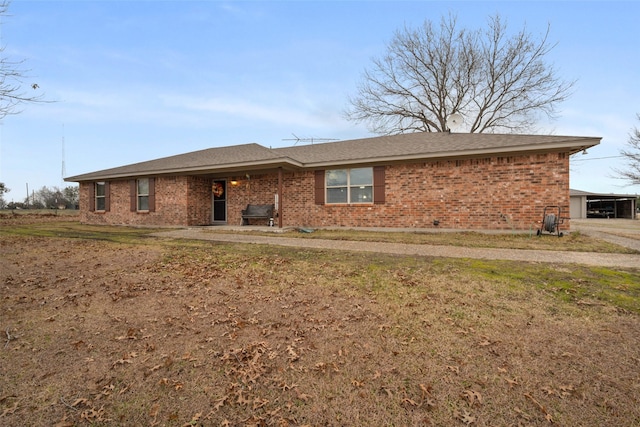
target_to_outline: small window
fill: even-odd
[[[95,182],[95,211],[106,211],[106,188],[105,182]]]
[[[149,211],[149,179],[138,179],[137,182],[137,211]]]
[[[354,168],[351,169],[327,170],[325,176],[326,182],[326,204],[365,203],[373,203],[373,168]]]

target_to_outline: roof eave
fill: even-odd
[[[299,169],[304,167],[301,163],[288,157],[250,162],[243,162],[212,166],[207,166],[180,168],[151,169],[146,171],[134,172],[131,171],[111,173],[107,170],[102,173],[98,172],[73,176],[64,178],[65,182],[80,182],[102,180],[108,180],[123,179],[143,176],[180,175],[195,174],[197,175],[241,172],[282,167],[286,169]]]
[[[552,143],[524,146],[501,147],[499,150],[494,147],[474,150],[452,151],[447,151],[432,153],[422,153],[407,155],[395,156],[375,157],[360,159],[346,159],[338,161],[329,161],[308,163],[304,165],[307,168],[318,168],[334,166],[361,164],[369,164],[392,163],[416,161],[435,160],[458,159],[502,155],[525,154],[531,153],[552,152],[566,152],[573,154],[587,149],[599,144],[599,139],[596,143],[593,138],[589,138],[584,140],[584,144],[576,144],[577,141],[572,141],[565,144]]]
[[[192,167],[160,168],[143,171],[121,170],[123,168],[115,168],[97,172],[66,177],[64,180],[68,182],[79,182],[121,179],[146,176],[199,174],[198,175],[248,172],[259,170],[267,170],[281,167],[288,170],[313,169],[350,165],[357,165],[452,159],[549,152],[565,152],[572,154],[585,150],[599,144],[602,138],[590,137],[574,138],[565,142],[553,142],[538,144],[519,145],[463,150],[447,151],[427,153],[417,153],[402,155],[329,160],[325,161],[304,163],[287,156],[258,160],[254,161]]]

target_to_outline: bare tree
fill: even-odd
[[[78,203],[79,188],[76,186],[69,186],[62,189],[55,186],[51,188],[44,186],[39,190],[34,192],[30,197],[32,206],[36,208],[58,209],[59,208],[71,209],[75,207]]]
[[[438,132],[447,130],[447,118],[453,113],[463,114],[468,132],[514,132],[532,129],[541,113],[554,119],[557,105],[568,97],[575,82],[561,80],[553,67],[545,62],[545,57],[555,46],[548,43],[549,28],[537,41],[524,29],[511,36],[499,15],[489,17],[487,29],[458,29],[456,16],[450,15],[442,18],[438,29],[428,20],[418,29],[405,28],[396,32],[383,57],[374,59],[372,68],[364,72],[355,97],[350,98],[346,118],[358,122],[367,122],[371,131],[380,134],[393,134],[413,132]]]
[[[0,49],[0,120],[10,114],[14,114],[19,112],[18,106],[25,103],[40,102],[44,102],[41,95],[37,93],[40,86],[36,83],[25,84],[25,80],[27,71],[23,68],[24,64],[24,60],[13,60],[5,57],[5,46],[1,44]],[[2,24],[2,20],[7,14],[9,1],[0,1],[0,27]],[[36,91],[34,96],[33,91]]]
[[[615,170],[619,177],[629,182],[629,185],[640,185],[640,128],[635,127],[629,135],[629,138],[627,142],[627,148],[621,150],[620,153],[626,160],[627,167],[623,170]],[[640,119],[640,114],[636,114],[639,121]]]

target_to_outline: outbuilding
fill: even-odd
[[[571,218],[575,219],[592,218],[604,218],[613,219],[617,218],[626,219],[636,219],[638,207],[637,202],[640,196],[628,194],[595,193],[572,189],[570,191],[570,206]]]
[[[529,230],[540,222],[545,206],[556,206],[568,215],[570,202],[569,187],[569,158],[572,154],[600,144],[600,137],[497,134],[412,133],[280,148],[268,148],[255,143],[212,148],[74,176],[65,179],[80,184],[80,213],[82,222],[93,224],[119,224],[161,226],[189,226],[243,223],[242,212],[249,205],[273,205],[273,218],[244,219],[250,224],[268,225],[271,221],[277,227],[376,227],[474,229],[510,229]]]

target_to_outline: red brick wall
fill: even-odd
[[[285,174],[285,192],[283,200],[285,226],[312,226],[433,228],[435,219],[439,221],[438,228],[465,229],[512,229],[526,230],[538,228],[546,205],[560,205],[564,216],[569,216],[569,155],[562,153],[551,153],[519,156],[443,161],[387,166],[385,173],[385,203],[381,205],[314,205],[314,172]],[[569,228],[568,218],[562,228]]]
[[[116,225],[120,224],[154,226],[181,226],[210,224],[211,218],[211,180],[205,178],[181,176],[155,177],[155,212],[130,212],[130,187],[129,180],[123,180],[109,181],[110,209],[106,212],[89,212],[89,188],[94,183],[80,183],[80,222],[95,224],[107,224]]]
[[[239,225],[241,222],[241,211],[246,208],[247,204],[275,204],[275,196],[277,192],[278,178],[277,174],[257,175],[252,175],[248,178],[238,179],[236,186],[231,185],[230,181],[227,182],[227,222],[231,225]],[[269,220],[261,219],[252,219],[249,224],[262,225],[267,225]]]
[[[187,214],[187,220],[186,225],[194,226],[199,225],[207,225],[211,224],[212,218],[212,180],[204,177],[195,177],[187,176],[187,188],[184,194],[184,199],[187,206],[182,205],[182,209],[186,210]],[[157,209],[163,205],[156,205]]]
[[[311,226],[434,228],[434,220],[439,221],[438,228],[463,229],[538,229],[545,205],[560,205],[564,217],[569,217],[569,155],[564,153],[549,153],[502,157],[494,157],[388,165],[385,171],[385,203],[368,205],[316,205],[314,194],[314,171],[283,173],[283,196],[280,202],[284,226]],[[111,205],[110,213],[88,212],[89,183],[83,183],[80,187],[81,220],[88,223],[185,226],[211,224],[212,214],[211,178],[178,176],[156,178],[156,211],[147,213],[129,212],[129,181],[110,181]],[[278,177],[275,173],[239,178],[230,176],[227,185],[227,222],[231,225],[240,225],[241,211],[248,204],[271,204],[277,193]],[[266,225],[267,220],[252,220],[252,224]],[[231,185],[231,178],[239,179],[236,186]],[[569,228],[568,218],[561,228]]]

